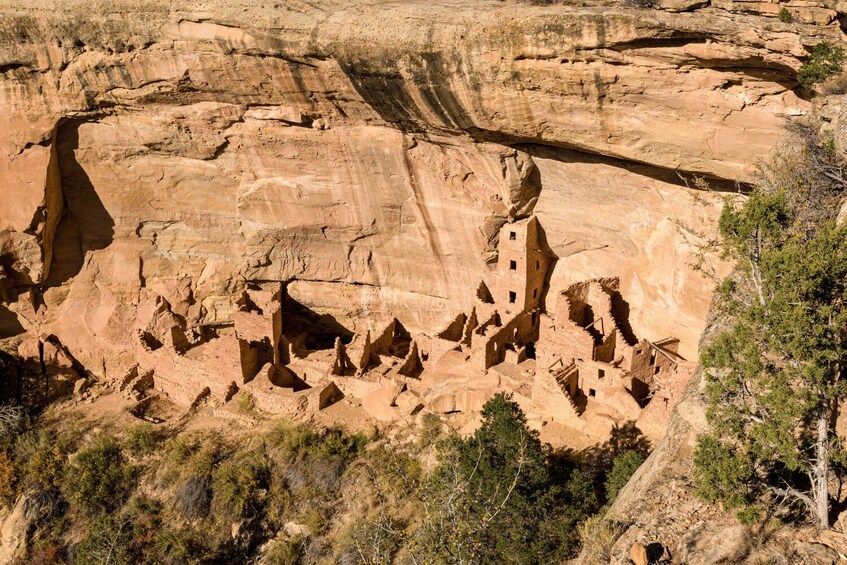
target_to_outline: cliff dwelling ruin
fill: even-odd
[[[511,397],[541,441],[556,496],[521,496],[492,522],[476,492],[467,500],[488,527],[471,551],[499,535],[526,546],[506,557],[546,563],[573,558],[564,543],[606,542],[606,526],[619,537],[603,562],[730,562],[806,556],[798,545],[809,531],[808,554],[840,535],[837,553],[847,555],[847,494],[840,487],[827,508],[833,532],[803,527],[782,537],[770,527],[804,507],[768,489],[747,489],[744,499],[774,496],[760,514],[768,542],[750,544],[752,505],[741,516],[698,499],[697,463],[743,460],[732,439],[715,433],[711,369],[696,362],[733,320],[722,312],[716,281],[744,275],[724,245],[729,206],[761,191],[768,196],[799,165],[803,182],[815,180],[805,161],[839,172],[847,157],[847,2],[560,2],[528,0],[475,2],[227,2],[222,1],[6,2],[0,45],[0,154],[0,396],[31,414],[0,448],[1,564],[18,543],[17,562],[86,560],[85,548],[105,544],[130,537],[150,561],[174,559],[215,537],[221,553],[202,551],[201,560],[270,562],[282,555],[310,562],[362,561],[362,539],[381,561],[426,560],[420,545],[449,538],[423,532],[432,503],[429,477],[455,462],[436,440],[457,433],[473,458],[485,404],[501,392]],[[95,512],[83,511],[69,478],[106,435],[114,438],[128,473],[111,473],[129,488]],[[847,203],[838,181],[830,178],[799,201],[803,219],[847,219]],[[753,473],[812,494],[828,484],[768,461]],[[512,512],[527,500],[556,500],[545,527],[509,528]],[[418,467],[403,489],[380,465],[383,456]],[[592,497],[573,495],[587,476],[601,514],[578,528]],[[815,404],[843,417],[829,418],[834,433],[847,436],[847,405]],[[50,480],[35,480],[32,453],[42,454]],[[771,384],[739,387],[738,407]],[[122,527],[142,521],[143,537]]]
[[[496,260],[487,279],[479,282],[469,311],[458,313],[451,324],[435,335],[413,335],[398,318],[370,322],[369,328],[355,333],[329,314],[315,312],[290,296],[288,283],[264,281],[247,282],[235,301],[231,323],[189,326],[184,315],[160,295],[139,305],[139,325],[135,332],[136,363],[117,385],[127,393],[143,399],[151,388],[181,406],[227,402],[242,389],[251,395],[256,406],[269,413],[294,417],[308,416],[343,403],[347,414],[389,422],[411,421],[424,409],[461,421],[472,418],[486,400],[499,391],[511,392],[536,426],[600,441],[617,425],[634,421],[647,435],[659,435],[691,372],[691,365],[678,354],[679,341],[671,336],[653,341],[636,338],[628,318],[629,306],[620,294],[618,279],[610,278],[575,282],[555,296],[549,296],[549,281],[556,259],[546,245],[540,222],[535,216],[505,223],[500,229]]]

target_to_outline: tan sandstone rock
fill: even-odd
[[[647,551],[644,545],[639,543],[635,543],[631,546],[630,553],[630,558],[634,565],[648,565],[648,560]]]
[[[634,332],[657,339],[676,335],[681,357],[694,360],[714,283],[690,268],[698,263],[720,277],[728,267],[700,246],[714,234],[721,196],[686,186],[692,174],[708,175],[719,190],[753,179],[754,164],[779,138],[784,118],[807,113],[812,104],[793,93],[794,74],[815,42],[842,40],[837,26],[799,23],[790,27],[769,16],[732,13],[735,6],[681,13],[570,5],[541,6],[512,2],[321,2],[317,8],[286,0],[264,7],[224,0],[195,3],[152,0],[141,7],[124,0],[95,9],[81,0],[46,0],[25,8],[0,2],[0,182],[0,336],[23,332],[45,344],[44,353],[63,375],[83,371],[107,382],[152,375],[153,386],[188,406],[204,391],[221,401],[249,383],[266,361],[281,365],[298,356],[283,384],[271,382],[266,406],[302,413],[347,395],[360,400],[404,367],[411,373],[424,369],[418,397],[435,412],[474,411],[500,387],[513,387],[521,402],[530,403],[533,385],[516,376],[454,374],[439,364],[446,350],[435,336],[475,307],[478,284],[493,274],[502,224],[532,214],[539,222],[550,264],[548,290],[535,299],[550,311],[550,298],[577,281],[618,276]],[[388,347],[366,358],[380,373],[371,380],[327,379],[335,338],[351,339],[350,350],[363,351],[366,333],[383,331],[395,319],[430,359],[391,355]],[[287,328],[300,339],[283,341],[275,327],[263,342],[260,319],[265,310],[241,304],[247,286],[282,283],[300,311]],[[507,359],[515,366],[528,351],[515,349]],[[416,410],[410,397],[395,412]],[[797,3],[796,10],[825,8]]]

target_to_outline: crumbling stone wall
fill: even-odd
[[[595,398],[599,401],[603,401],[607,400],[607,394],[610,389],[625,386],[626,371],[622,369],[609,364],[596,361],[586,360],[577,362],[577,366],[579,371],[579,387],[585,395],[591,398]]]
[[[208,388],[212,397],[223,398],[227,395],[231,383],[244,383],[239,342],[234,335],[227,335],[207,343],[196,346],[183,355],[178,355],[168,348],[163,347],[151,352],[139,352],[138,356],[143,370],[152,369],[154,373],[154,388],[165,393],[175,402],[186,406],[193,403],[200,391]]]
[[[505,361],[507,347],[519,348],[529,342],[536,342],[539,337],[539,312],[535,309],[519,314],[500,327],[486,333],[484,344],[484,369]]]
[[[594,347],[592,357],[594,360],[611,363],[615,360],[618,347],[619,335],[618,329],[614,328],[604,336],[601,343]]]
[[[358,371],[365,371],[374,365],[380,363],[379,356],[386,355],[403,358],[407,355],[412,341],[411,336],[402,324],[396,319],[392,319],[374,339],[369,329],[366,333],[360,350],[356,339],[351,346],[351,356],[354,360],[358,360]],[[357,350],[354,354],[352,350]]]
[[[566,390],[568,384],[557,381],[557,376],[563,372],[538,371],[533,382],[532,393],[532,400],[535,407],[553,420],[565,423],[572,423],[578,418],[579,414],[570,394]]]
[[[578,359],[592,359],[595,342],[594,337],[570,318],[571,300],[567,294],[563,293],[558,296],[554,320],[545,315],[545,327],[541,332],[536,346],[539,364],[546,368],[551,367],[555,364],[567,365]]]

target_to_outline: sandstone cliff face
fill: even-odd
[[[548,297],[573,282],[599,276],[618,276],[638,335],[681,337],[681,354],[694,359],[713,284],[690,268],[704,239],[714,232],[720,196],[687,189],[675,172],[708,176],[723,190],[751,179],[755,162],[778,139],[784,118],[808,112],[810,103],[795,94],[793,76],[808,48],[820,40],[841,41],[839,25],[784,24],[775,19],[711,8],[689,13],[621,9],[616,6],[539,6],[508,2],[275,2],[62,2],[53,0],[23,8],[3,3],[0,38],[0,335],[53,335],[95,376],[115,380],[132,365],[138,310],[160,296],[188,326],[232,324],[235,299],[247,281],[290,281],[290,295],[315,310],[329,313],[354,332],[395,316],[411,331],[435,334],[471,305],[472,291],[491,266],[499,227],[507,218],[536,213],[557,258]],[[727,269],[711,254],[708,261],[720,275]]]
[[[835,563],[843,559],[847,548],[847,535],[843,514],[839,514],[830,530],[796,526],[776,528],[759,524],[744,526],[739,523],[733,511],[725,512],[720,507],[707,504],[695,496],[692,478],[692,457],[698,437],[708,427],[706,418],[707,404],[704,376],[699,368],[688,383],[670,419],[665,435],[645,462],[621,491],[609,511],[609,516],[623,524],[623,531],[612,548],[610,563],[628,565],[633,544],[660,546],[673,562],[690,564],[783,562],[794,563]],[[841,95],[816,99],[817,110],[829,118],[822,124],[843,147],[844,136],[847,131],[847,116]],[[700,343],[702,348],[711,343],[728,328],[728,316],[715,297]],[[772,152],[772,157],[784,156],[794,141],[789,134]],[[579,562],[592,563],[590,557],[584,552]]]

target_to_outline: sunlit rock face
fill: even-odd
[[[435,335],[472,304],[476,287],[495,265],[499,228],[507,219],[536,214],[555,259],[546,296],[548,303],[570,283],[595,277],[619,277],[634,331],[650,340],[677,335],[682,356],[693,359],[714,283],[691,266],[703,264],[720,276],[727,268],[701,247],[713,234],[722,199],[688,187],[675,172],[709,177],[720,190],[752,179],[754,162],[777,141],[784,118],[806,112],[809,104],[795,95],[793,75],[809,45],[841,34],[837,27],[787,26],[772,18],[712,11],[678,14],[604,7],[541,7],[509,2],[404,2],[390,5],[361,2],[322,2],[319,7],[287,0],[264,5],[216,0],[199,4],[161,1],[117,3],[95,9],[85,2],[49,2],[38,8],[1,7],[0,59],[0,338],[29,331],[33,336],[54,335],[92,375],[115,379],[136,363],[136,333],[153,301],[164,299],[185,328],[231,326],[238,297],[248,281],[284,281],[294,299],[357,333],[395,317],[412,333]]]

